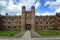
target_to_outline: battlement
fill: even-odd
[[[35,11],[35,6],[31,6],[31,11]],[[24,6],[22,6],[22,11],[26,11],[26,7]]]

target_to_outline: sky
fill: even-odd
[[[31,6],[35,6],[35,15],[40,16],[41,15],[45,16],[43,15],[55,15],[55,14],[60,12],[60,0],[0,0],[0,14],[2,15],[6,15],[4,14],[8,13],[8,15],[14,15],[12,16],[17,15],[18,16],[22,14],[21,10],[22,12],[22,6],[26,6],[26,11],[31,11]]]

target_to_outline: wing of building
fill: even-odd
[[[0,16],[0,30],[14,30],[18,29],[23,30],[60,30],[60,13],[56,13],[56,15],[51,16],[53,15],[49,16],[36,16],[35,13],[35,7],[33,6],[31,7],[31,11],[26,11],[26,10],[25,6],[22,6],[22,15],[20,16],[9,16],[7,12],[5,16],[1,15]]]

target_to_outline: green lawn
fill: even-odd
[[[20,30],[4,30],[0,31],[0,36],[12,36],[20,32]]]
[[[51,36],[60,35],[60,31],[48,30],[44,31],[46,30],[36,30],[35,33],[36,31],[39,35],[44,36]]]

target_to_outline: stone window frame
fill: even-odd
[[[11,22],[8,22],[8,24],[11,24]]]
[[[54,24],[56,22],[51,21],[53,22],[50,22],[50,24]]]
[[[48,24],[48,22],[45,23]]]
[[[40,22],[40,24],[43,24],[43,22]]]
[[[6,28],[6,26],[3,27]]]
[[[21,26],[18,27],[21,28]]]
[[[21,21],[18,23],[21,24]]]
[[[14,28],[17,28],[15,25]]]
[[[40,26],[41,29],[43,26]]]
[[[7,27],[10,28],[10,26]]]

